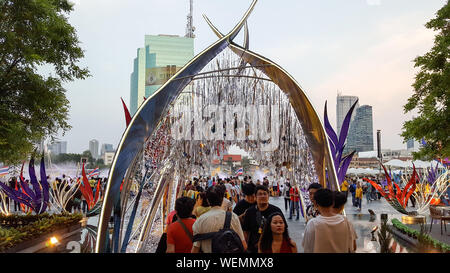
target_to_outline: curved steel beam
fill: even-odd
[[[109,173],[105,196],[99,221],[95,252],[105,252],[108,248],[106,242],[110,232],[107,232],[109,220],[114,208],[115,216],[119,217],[122,213],[120,198],[120,186],[124,178],[126,171],[144,144],[146,139],[153,133],[160,120],[167,111],[169,106],[178,96],[185,87],[189,84],[190,80],[189,76],[194,76],[199,72],[215,57],[226,48],[229,44],[237,35],[252,11],[258,0],[253,0],[252,4],[246,12],[241,20],[230,33],[225,36],[214,43],[195,57],[190,61],[147,99],[143,103],[138,109],[125,131],[119,144]],[[113,251],[117,249],[120,243],[117,243],[118,238],[113,238]],[[187,77],[182,80],[176,80],[183,77]],[[158,195],[153,198],[159,198]]]
[[[340,189],[332,158],[327,135],[317,112],[309,99],[299,84],[285,70],[275,63],[266,58],[236,44],[231,41],[230,49],[252,66],[257,68],[269,77],[288,97],[300,122],[305,133],[306,139],[308,144],[311,148],[311,152],[314,159],[315,168],[319,178],[320,183],[327,188],[325,170],[328,169],[329,173],[330,182],[335,185],[329,185],[339,191]],[[211,22],[206,16],[204,16],[208,25],[219,38],[224,38],[221,33]],[[248,43],[243,46],[247,47]]]

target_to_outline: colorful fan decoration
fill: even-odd
[[[49,201],[49,186],[46,174],[44,161],[44,157],[42,157],[40,165],[40,175],[41,179],[39,183],[38,179],[37,179],[34,167],[34,158],[31,158],[29,165],[29,169],[30,181],[32,188],[30,188],[29,184],[25,180],[23,176],[23,169],[25,162],[22,166],[20,177],[19,177],[21,189],[20,190],[11,188],[6,184],[0,183],[0,188],[5,192],[8,197],[17,202],[28,207],[37,214],[41,214],[46,211]]]
[[[373,187],[377,189],[380,193],[392,207],[402,214],[411,215],[416,215],[417,213],[416,211],[410,212],[406,211],[406,206],[407,202],[410,197],[414,192],[416,188],[416,183],[419,178],[413,163],[413,173],[409,181],[402,191],[397,184],[392,182],[391,178],[386,169],[384,165],[380,163],[384,170],[387,182],[388,194],[383,190],[380,185],[370,179],[364,178],[362,179],[370,183]],[[396,189],[396,194],[395,194],[393,186],[394,185]]]

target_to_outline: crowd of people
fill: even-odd
[[[289,219],[293,219],[294,214],[299,220],[299,193],[297,187],[292,187],[287,179],[275,188],[265,181],[254,183],[250,177],[245,177],[242,182],[236,177],[221,179],[207,177],[198,179],[188,183],[181,197],[176,200],[174,210],[168,215],[166,232],[162,236],[156,252],[179,253],[298,253],[297,243],[289,236],[288,223],[281,208],[269,203],[270,196],[279,196],[285,199],[285,212],[289,212]],[[309,186],[308,191],[312,205],[307,209],[308,219],[302,244],[305,253],[338,252],[344,253],[355,252],[357,236],[351,223],[341,214],[347,199],[346,193],[324,189],[319,183],[314,183]]]
[[[367,205],[374,201],[378,201],[382,198],[382,194],[370,183],[363,179],[358,177],[345,177],[345,179],[341,185],[341,191],[347,195],[345,196],[351,195],[352,203],[353,206],[361,211],[362,209],[362,201],[365,196]],[[429,193],[430,191],[430,185],[427,183],[417,183],[415,190],[417,192],[422,191],[420,192]],[[368,179],[376,183],[381,188],[386,192],[389,191],[387,183],[381,183],[382,179],[374,177],[368,177]],[[412,196],[411,194],[406,205],[409,206],[410,203],[413,208],[416,206],[416,200],[413,194]],[[399,189],[403,190],[406,185],[400,181],[392,181],[392,183],[396,183]],[[397,194],[397,187],[392,185],[393,194]],[[441,199],[443,199],[443,203],[446,203],[446,198],[444,194]]]

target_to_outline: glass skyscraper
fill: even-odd
[[[145,44],[143,48],[138,48],[137,52],[137,56],[134,60],[134,64],[130,79],[130,114],[133,115],[145,99],[149,97],[163,84],[189,61],[194,57],[194,38],[182,37],[175,35],[145,35]]]
[[[373,133],[373,123],[372,106],[364,105],[356,109],[356,111],[353,122],[351,122],[347,140],[347,144],[345,149],[345,153],[352,152],[350,151],[356,150],[357,152],[372,151],[374,150]]]
[[[66,154],[67,152],[67,141],[55,141],[48,145],[47,144],[47,148],[52,154],[53,155]]]
[[[339,93],[337,97],[336,112],[337,132],[339,138],[342,124],[348,111],[358,98],[357,96],[341,96]],[[352,114],[352,120],[354,119],[355,115],[355,109],[359,107],[359,103],[358,102]]]
[[[98,152],[99,148],[99,144],[98,140],[94,139],[89,141],[89,151],[90,151],[93,158],[97,159],[99,156]]]

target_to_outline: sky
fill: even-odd
[[[376,130],[382,130],[382,149],[405,149],[406,145],[400,135],[404,121],[411,119],[412,113],[404,114],[403,108],[413,91],[411,86],[418,69],[414,67],[414,58],[424,54],[432,48],[435,33],[424,26],[444,4],[446,0],[308,0],[259,0],[248,21],[250,38],[250,50],[268,58],[282,67],[292,75],[305,91],[319,115],[323,117],[324,104],[327,100],[330,123],[336,128],[336,94],[359,96],[359,105],[371,105],[373,110],[374,148],[376,148]],[[69,122],[73,129],[57,136],[60,140],[68,142],[67,149],[69,153],[80,153],[88,149],[90,139],[97,139],[101,144],[108,143],[118,146],[125,129],[125,120],[120,99],[122,97],[129,107],[130,89],[130,76],[138,48],[144,46],[144,35],[168,34],[184,36],[189,8],[189,0],[73,0],[75,10],[68,15],[69,23],[76,28],[81,47],[85,52],[85,57],[78,63],[83,67],[88,67],[92,76],[84,80],[78,80],[64,85],[70,105]],[[252,0],[194,0],[194,23],[195,29],[194,53],[199,53],[217,40],[202,17],[204,13],[222,33],[229,33],[251,4]],[[243,41],[238,35],[237,42]]]

